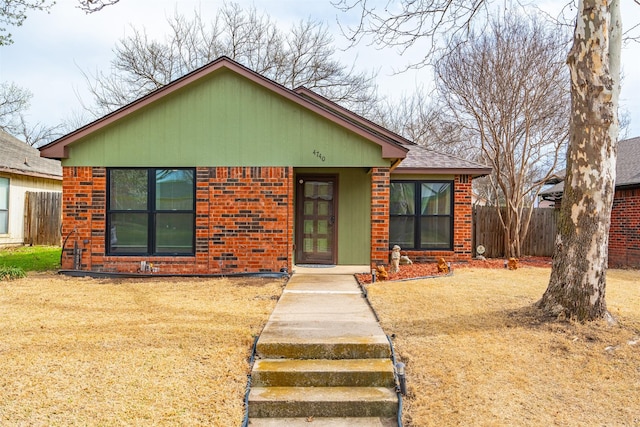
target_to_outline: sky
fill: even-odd
[[[88,15],[78,9],[76,0],[59,0],[49,14],[42,12],[30,12],[23,26],[10,29],[14,39],[14,45],[0,47],[0,81],[14,83],[31,91],[33,95],[27,117],[29,124],[56,125],[81,113],[83,104],[90,105],[92,100],[87,90],[87,82],[83,74],[109,70],[114,48],[118,40],[132,34],[132,28],[145,28],[150,35],[162,39],[167,27],[166,19],[177,11],[190,17],[194,10],[199,10],[203,17],[213,16],[223,4],[223,0],[123,0],[96,13]],[[258,11],[266,11],[284,30],[294,23],[309,17],[326,22],[339,50],[338,56],[346,63],[350,64],[356,61],[356,69],[378,72],[379,94],[395,100],[419,87],[430,88],[433,76],[427,68],[398,74],[396,71],[415,61],[419,53],[415,50],[403,55],[393,49],[380,49],[363,43],[349,50],[347,40],[341,35],[337,19],[344,23],[347,18],[331,5],[330,0],[235,0],[243,6],[255,5]],[[640,72],[640,43],[627,43],[623,49],[622,64],[624,77],[621,96],[621,107],[630,117],[629,137],[640,136]],[[622,0],[623,25],[628,28],[640,22],[640,6],[629,0]],[[557,12],[564,0],[538,2],[539,6],[547,10]]]

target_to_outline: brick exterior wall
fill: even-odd
[[[196,183],[195,255],[174,257],[160,256],[105,256],[106,203],[106,168],[93,167],[64,167],[63,172],[63,238],[68,237],[63,253],[62,269],[72,269],[74,265],[73,250],[76,244],[82,251],[80,270],[119,272],[138,272],[141,261],[151,262],[160,269],[160,274],[205,274],[278,271],[285,267],[290,269],[293,244],[293,170],[289,167],[253,167],[249,168],[237,167],[196,168]]]
[[[371,254],[370,259],[373,266],[380,264],[388,265],[389,256],[389,202],[390,180],[390,173],[389,168],[373,168],[371,174]]]
[[[74,269],[74,246],[80,249],[79,269],[100,272],[139,272],[140,261],[147,261],[160,269],[159,274],[218,274],[248,272],[270,272],[292,267],[294,216],[294,195],[293,167],[221,167],[196,169],[195,255],[191,256],[109,256],[105,255],[106,205],[106,167],[63,167],[63,238],[66,242],[63,252],[62,269]],[[448,261],[464,261],[471,258],[471,230],[472,226],[471,177],[463,175],[454,177],[454,249],[450,251],[409,251],[408,255],[416,262],[429,262],[442,256]],[[390,168],[373,168],[371,175],[371,261],[372,265],[389,263],[389,202]]]
[[[402,254],[408,255],[411,260],[415,262],[432,262],[441,257],[447,261],[458,262],[468,262],[472,257],[472,177],[468,175],[456,175],[454,182],[454,210],[453,251],[432,251],[402,250]]]
[[[640,267],[640,188],[633,189],[619,189],[615,191],[613,206],[611,217],[611,223],[609,239],[609,266],[614,267]]]

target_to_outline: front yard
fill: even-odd
[[[244,414],[243,402],[248,370],[248,359],[255,335],[262,330],[282,290],[283,281],[259,279],[92,279],[63,277],[49,273],[32,273],[26,278],[0,283],[0,425],[79,425],[238,426]],[[524,267],[517,270],[461,268],[448,277],[402,282],[378,282],[366,287],[386,333],[393,334],[398,359],[407,364],[408,395],[404,401],[404,426],[490,425],[495,426],[582,426],[601,425],[640,426],[640,272],[609,270],[607,296],[610,311],[619,319],[619,326],[610,327],[602,323],[583,325],[563,320],[541,321],[531,308],[546,287],[550,268]]]
[[[49,273],[39,273],[24,279],[0,282],[0,425],[84,426],[143,425],[238,426],[244,415],[243,401],[248,371],[248,359],[255,335],[260,333],[282,290],[283,281],[256,279],[180,279],[106,280],[62,277]]]
[[[395,334],[394,344],[398,359],[406,363],[408,390],[404,413],[404,426],[640,426],[640,271],[610,270],[608,274],[607,298],[609,310],[620,322],[614,328],[602,323],[584,325],[558,320],[542,322],[531,307],[542,295],[548,282],[550,268],[525,267],[514,271],[503,269],[457,269],[451,277],[403,282],[379,282],[368,286],[369,297],[387,334]]]

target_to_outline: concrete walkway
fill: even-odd
[[[296,268],[257,343],[257,361],[252,375],[264,384],[253,383],[249,402],[250,425],[272,425],[276,418],[290,425],[299,417],[302,425],[308,425],[309,416],[315,419],[313,426],[332,425],[393,425],[397,410],[397,397],[394,390],[393,367],[390,359],[391,351],[389,343],[353,276],[354,269],[339,267],[334,269],[308,268],[303,270]],[[286,372],[262,372],[281,365]],[[275,395],[279,395],[279,403],[269,402]],[[302,400],[306,404],[299,405],[297,400]],[[356,271],[367,271],[361,267]]]

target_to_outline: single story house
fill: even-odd
[[[0,246],[19,245],[24,243],[24,234],[25,196],[27,192],[62,192],[62,167],[60,161],[41,158],[40,151],[0,129]]]
[[[105,272],[136,272],[145,261],[162,274],[210,274],[291,270],[297,264],[330,265],[388,264],[390,247],[397,243],[415,258],[428,259],[442,256],[453,261],[471,258],[471,179],[491,172],[485,166],[428,150],[343,108],[305,88],[291,90],[223,56],[160,89],[41,148],[43,157],[63,160],[63,236],[69,240],[63,251],[62,267]]]
[[[616,180],[609,238],[609,265],[613,267],[640,267],[640,137],[618,141],[618,148],[616,168]],[[542,199],[554,203],[555,207],[559,208],[563,196],[565,171],[558,172],[552,181],[546,181],[553,186],[540,193]]]

